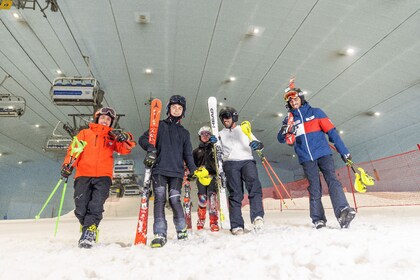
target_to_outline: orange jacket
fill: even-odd
[[[76,169],[75,178],[82,176],[95,177],[107,176],[112,177],[113,175],[113,167],[114,163],[113,154],[114,151],[121,154],[129,154],[136,144],[132,139],[134,139],[130,133],[131,138],[125,142],[118,142],[110,137],[108,134],[113,128],[94,123],[89,123],[89,129],[84,129],[79,132],[77,136],[78,140],[86,141],[87,143],[83,151],[76,160],[73,165]],[[63,165],[70,163],[71,146],[69,146]]]

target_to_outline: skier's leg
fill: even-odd
[[[302,166],[305,174],[310,184],[308,188],[309,193],[310,215],[313,223],[323,220],[325,222],[327,221],[321,199],[322,195],[322,190],[318,166],[318,161],[317,160],[313,161],[302,162]]]
[[[86,216],[84,222],[84,227],[87,227],[93,225],[99,226],[99,224],[103,217],[104,207],[103,207],[106,200],[109,196],[109,192],[110,186],[112,182],[111,178],[107,176],[96,178],[92,178],[91,183],[92,194],[91,195],[91,199],[88,204],[88,208]]]
[[[227,182],[227,186],[229,193],[229,211],[230,217],[231,229],[240,228],[244,229],[244,222],[241,210],[243,197],[244,197],[242,180],[241,175],[241,169],[243,162],[241,161],[224,161],[223,168],[226,174]]]
[[[88,204],[90,200],[91,194],[90,182],[91,178],[89,177],[78,177],[74,182],[74,194],[73,199],[74,197],[75,208],[74,213],[77,218],[78,219],[81,226],[85,225],[84,224],[85,217],[88,209]]]
[[[199,230],[203,229],[205,222],[206,215],[207,201],[207,191],[206,186],[203,186],[197,179],[198,197],[198,207],[197,212],[198,216],[197,225],[197,229]]]
[[[182,178],[170,177],[169,180],[169,203],[173,211],[173,220],[177,233],[186,229],[186,225],[184,211],[181,202],[180,196],[181,197]]]
[[[345,196],[342,185],[336,176],[335,171],[334,162],[332,157],[333,156],[330,155],[322,157],[318,159],[319,167],[324,176],[324,178],[327,184],[330,197],[336,218],[340,217],[341,210],[349,206],[349,205]]]
[[[261,184],[259,180],[258,173],[255,161],[251,160],[246,162],[242,168],[242,176],[244,180],[246,188],[248,192],[248,196],[250,204],[250,214],[251,222],[254,222],[255,218],[259,217],[262,218],[264,217],[264,212],[262,200],[262,189]]]
[[[161,175],[157,174],[152,176],[152,183],[154,195],[154,217],[153,232],[155,235],[159,234],[164,236],[166,239],[167,231],[167,222],[165,216],[166,192],[166,186],[168,182],[168,177]]]

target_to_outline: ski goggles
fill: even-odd
[[[293,91],[288,91],[288,92],[284,94],[284,100],[287,102],[291,100],[289,99],[294,99],[298,97],[299,97],[299,93],[296,91],[295,91],[291,90]]]
[[[106,115],[110,116],[110,117],[115,119],[116,115],[116,114],[115,110],[109,107],[102,107],[104,108],[100,108],[97,112],[97,114],[102,115]]]
[[[211,136],[211,132],[207,131],[202,131],[201,133],[200,131],[200,136],[206,136],[210,137]]]

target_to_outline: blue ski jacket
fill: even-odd
[[[193,159],[192,146],[189,133],[179,122],[171,120],[171,118],[168,118],[159,122],[156,146],[157,152],[157,157],[155,166],[152,169],[152,174],[158,174],[170,177],[184,178],[184,160],[191,174],[197,169]],[[149,129],[139,138],[139,145],[146,151],[150,149],[153,145],[149,143]]]
[[[343,156],[349,154],[349,152],[336,130],[332,122],[322,110],[318,108],[312,108],[306,101],[300,108],[292,110],[291,112],[294,118],[294,124],[297,128],[296,139],[294,146],[295,151],[299,159],[299,163],[316,160],[324,156],[332,154],[332,151],[325,136],[326,133],[330,142],[333,143],[340,155]],[[277,138],[280,143],[285,143],[285,137],[280,129],[278,133]],[[282,125],[286,125],[288,120],[288,116],[283,121]]]

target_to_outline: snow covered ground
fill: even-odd
[[[77,248],[79,225],[71,212],[61,218],[57,237],[53,237],[55,219],[27,220],[12,220],[0,221],[0,279],[181,279],[377,279],[420,279],[420,207],[361,208],[349,230],[340,230],[331,210],[327,210],[327,228],[317,230],[312,228],[308,211],[296,210],[266,210],[264,233],[256,234],[251,232],[241,236],[233,236],[226,230],[216,233],[210,232],[208,228],[199,232],[194,230],[188,241],[180,241],[176,240],[170,211],[167,211],[169,230],[169,240],[165,248],[153,249],[148,246],[132,246],[136,224],[136,217],[131,213],[138,213],[138,197],[130,200],[120,201],[118,206],[107,203],[107,214],[100,226],[100,243],[90,250]],[[244,213],[247,228],[252,229],[249,220],[249,212],[245,206]],[[151,229],[153,215],[149,216],[149,240],[152,236]],[[193,213],[193,224],[196,220],[196,213]]]

